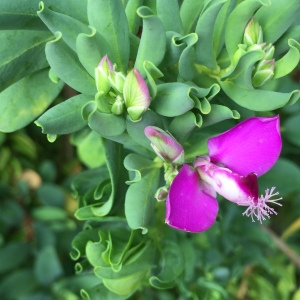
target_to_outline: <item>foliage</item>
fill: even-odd
[[[300,260],[297,245],[299,234],[300,193],[299,142],[300,111],[299,70],[300,46],[299,1],[270,0],[180,0],[129,0],[17,1],[2,0],[0,4],[0,196],[0,262],[0,298],[8,299],[184,299],[300,299],[299,276]],[[228,129],[240,121],[252,116],[271,116],[280,114],[283,145],[281,157],[271,171],[260,178],[260,189],[276,186],[284,200],[278,214],[261,226],[242,216],[243,208],[232,205],[220,198],[220,212],[216,223],[207,231],[197,234],[176,231],[165,224],[165,201],[156,201],[157,190],[165,185],[166,164],[156,156],[143,130],[148,126],[156,126],[170,133],[184,148],[186,162],[192,162],[195,157],[206,153],[207,139]],[[104,66],[98,63],[107,55],[114,67]],[[53,144],[45,143],[41,130]],[[143,101],[143,107],[135,100],[140,97]],[[145,94],[144,81],[150,98]],[[138,72],[130,73],[133,68]]]

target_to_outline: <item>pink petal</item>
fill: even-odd
[[[206,230],[212,226],[216,219],[218,211],[218,203],[216,199],[208,194],[203,190],[204,186],[201,185],[200,178],[196,170],[191,169],[188,165],[185,164],[173,181],[171,185],[166,203],[166,223],[173,228],[190,232],[201,232]]]
[[[274,165],[278,158],[281,150],[282,144],[280,133],[279,116],[275,116],[273,117],[252,117],[240,123],[231,129],[219,135],[208,140],[208,145],[209,155],[212,161],[213,162],[222,164],[236,173],[245,176],[248,174],[253,172],[260,176],[269,170]]]
[[[251,198],[256,204],[258,200],[258,182],[256,174],[251,173],[246,176],[242,176],[228,169],[217,166],[209,162],[209,157],[197,157],[194,165],[197,170],[199,174],[201,179],[209,184],[213,187],[216,192],[228,200],[241,205],[248,203]]]

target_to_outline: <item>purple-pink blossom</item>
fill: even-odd
[[[257,178],[269,170],[275,163],[279,157],[282,145],[278,115],[273,117],[253,117],[243,121],[231,129],[208,140],[208,155],[196,157],[193,165],[184,164],[170,186],[166,202],[166,223],[170,226],[180,230],[195,232],[205,231],[213,225],[218,213],[218,203],[216,199],[216,192],[228,200],[242,206],[248,206],[244,214],[251,217],[253,221],[256,217],[260,222],[272,214],[276,214],[275,210],[269,207],[267,203],[281,204],[277,202],[282,198],[273,199],[278,195],[274,187],[267,190],[265,195],[258,197],[258,182]]]

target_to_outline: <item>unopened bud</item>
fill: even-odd
[[[269,60],[273,59],[275,48],[272,44],[271,42],[270,44],[266,45],[268,46],[265,46],[263,50],[265,51],[264,61],[265,60]]]
[[[184,151],[182,146],[177,142],[175,138],[166,132],[159,128],[152,126],[147,126],[144,131],[144,132],[147,137],[151,142],[151,146],[158,156],[167,162],[180,165],[184,163]]]
[[[125,80],[123,92],[126,108],[127,106],[127,111],[132,121],[138,121],[141,119],[141,115],[147,110],[150,104],[150,96],[149,91],[147,85],[145,81],[137,69],[133,69],[133,70],[129,72]]]
[[[115,91],[119,93],[123,93],[123,89],[125,80],[125,76],[120,72],[112,72],[110,78],[109,78],[111,86],[112,86]]]
[[[243,43],[247,45],[248,47],[255,44],[259,44],[263,43],[263,32],[261,27],[256,19],[252,18],[248,23],[245,29],[243,40]]]
[[[117,96],[115,101],[112,106],[111,111],[113,114],[118,115],[122,114],[124,111],[125,104],[123,98],[121,96]]]
[[[261,86],[271,79],[274,75],[274,59],[270,60],[265,60],[259,63],[259,64],[252,78],[252,83],[254,87],[259,87]]]
[[[110,73],[113,72],[113,66],[107,55],[105,55],[101,60],[98,66],[95,70],[95,77],[96,85],[98,92],[103,92],[103,94],[107,94],[111,87],[110,80],[109,82]]]

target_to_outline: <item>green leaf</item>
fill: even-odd
[[[1,76],[0,85],[0,92],[9,86],[22,78],[48,66],[44,51],[45,44],[54,38],[49,32],[43,31],[5,30],[0,32],[0,72]]]
[[[22,270],[17,270],[12,273],[7,274],[1,281],[0,286],[0,297],[4,299],[17,299],[23,297],[27,294],[32,293],[36,289],[37,289],[39,285],[35,276],[34,272],[30,269],[20,269]]]
[[[215,71],[218,67],[216,61],[216,57],[214,56],[213,45],[213,34],[215,25],[215,21],[217,17],[220,10],[224,4],[225,0],[220,0],[208,7],[199,18],[196,27],[195,32],[198,36],[198,40],[195,46],[195,52],[197,60],[199,63]]]
[[[131,176],[130,175],[130,180],[125,183],[130,184],[135,183],[141,180],[142,176],[143,177],[150,172],[154,170],[153,169],[162,167],[162,164],[159,162],[155,162],[139,155],[134,153],[129,153],[126,157],[124,161],[124,165],[125,167],[129,172]]]
[[[185,80],[191,80],[197,75],[197,71],[195,66],[196,58],[194,45],[197,43],[198,39],[198,35],[195,33],[191,33],[179,39],[175,42],[179,42],[186,44],[186,46],[183,50],[180,56],[178,63],[178,67],[180,76]]]
[[[175,282],[183,271],[184,267],[184,258],[179,244],[171,240],[163,242],[162,249],[162,253],[161,255],[162,259],[161,266],[161,270],[159,274],[150,278],[149,281],[152,286],[156,288],[164,289],[166,288],[170,288],[174,286]]]
[[[274,73],[274,77],[272,78],[276,79],[284,76],[289,74],[290,73],[295,69],[299,62],[300,56],[300,44],[296,41],[292,39],[288,39],[288,44],[290,48],[288,52],[280,59],[275,61]]]
[[[135,35],[138,33],[139,28],[141,21],[141,19],[137,13],[137,9],[143,4],[143,0],[129,0],[126,6],[125,11],[127,17],[129,29],[129,32]]]
[[[180,15],[182,22],[185,34],[190,34],[188,33],[194,32],[198,18],[203,7],[204,0],[194,1],[196,0],[184,0],[180,8]]]
[[[181,21],[179,8],[179,4],[177,0],[171,0],[167,1],[163,0],[157,0],[156,3],[157,15],[158,17],[162,22],[166,31],[172,31],[183,34],[183,26]]]
[[[274,186],[279,193],[283,196],[296,191],[300,191],[300,169],[298,165],[291,161],[287,159],[283,158],[279,158],[275,165],[273,166],[271,170],[259,178],[259,184],[261,193],[264,194],[265,189],[269,189]],[[280,174],[280,176],[277,175]]]
[[[43,206],[35,208],[32,210],[32,214],[33,218],[39,220],[44,221],[48,221],[63,220],[67,218],[67,212],[63,209],[58,207],[48,206]]]
[[[54,34],[58,31],[60,31],[62,35],[62,38],[69,47],[75,51],[76,49],[76,39],[79,33],[89,33],[89,29],[87,25],[82,23],[79,21],[67,15],[55,12],[46,8],[44,2],[40,1],[39,8],[40,9],[37,13],[38,15],[48,28]]]
[[[64,208],[66,204],[66,195],[64,189],[58,185],[56,185],[52,183],[43,183],[36,191],[37,198],[45,205],[48,206],[52,206]]]
[[[117,116],[113,114],[104,113],[100,112],[97,108],[89,115],[88,119],[88,123],[91,129],[95,131],[104,137],[116,136],[122,134],[125,130],[125,121],[123,117],[121,116]]]
[[[80,33],[77,38],[76,43],[76,48],[79,59],[81,63],[91,76],[95,77],[95,69],[98,65],[102,57],[106,55],[111,56],[111,50],[109,45],[103,37],[92,27],[90,27],[91,33],[89,34]]]
[[[73,251],[70,252],[70,255],[73,260],[78,260],[81,256],[85,255],[86,246],[89,241],[95,242],[100,239],[99,238],[98,229],[86,229],[86,230],[79,232],[74,238],[72,242],[72,245]]]
[[[142,120],[138,122],[134,122],[129,119],[131,118],[127,118],[126,122],[126,126],[128,133],[133,140],[147,149],[153,151],[152,146],[151,148],[149,140],[144,133],[144,129],[148,126],[155,126],[161,128],[163,128],[163,124],[162,117],[154,112],[155,111],[148,110],[143,114],[142,119]]]
[[[282,0],[273,0],[269,6],[265,6],[260,8],[254,16],[256,20],[257,19],[263,30],[264,42],[269,43],[273,43],[279,39],[299,16],[300,4],[299,0],[292,0],[288,1]]]
[[[225,2],[220,11],[215,22],[213,36],[213,52],[215,57],[217,57],[224,45],[225,39],[225,30],[228,18],[231,13],[236,6],[236,4],[237,0],[230,0],[226,2]]]
[[[57,254],[55,248],[51,247],[53,246],[49,246],[44,248],[38,253],[37,259],[35,262],[34,270],[36,277],[37,279],[38,277],[39,282],[45,285],[51,284],[53,281],[63,274],[63,270]]]
[[[140,271],[126,277],[118,279],[103,279],[103,284],[111,291],[121,296],[129,296],[134,292],[141,286],[144,279],[148,272],[147,270],[145,271]]]
[[[148,7],[143,6],[139,8],[137,12],[139,16],[143,19],[143,32],[140,43],[135,63],[135,68],[137,68],[143,76],[145,76],[145,72],[143,67],[144,61],[148,61],[152,62],[157,67],[162,61],[165,54],[166,44],[166,36],[164,27],[160,19],[156,16],[153,13]]]
[[[228,19],[225,31],[225,40],[226,48],[228,52],[230,58],[232,58],[242,40],[245,28],[247,24],[257,9],[263,5],[267,6],[270,5],[270,0],[248,0],[242,2],[233,10]]]
[[[94,80],[87,72],[82,66],[76,55],[65,43],[62,39],[62,34],[58,32],[55,40],[47,43],[45,51],[47,59],[51,67],[57,75],[60,78],[75,90],[87,95],[93,95],[97,93],[95,82]]]
[[[99,167],[105,163],[105,154],[103,146],[101,136],[97,132],[90,130],[85,130],[80,134],[80,138],[73,138],[71,142],[77,146],[77,150],[78,156],[83,163],[90,168],[95,168]]]
[[[179,143],[181,143],[187,139],[192,131],[197,125],[197,122],[196,117],[194,113],[190,111],[189,111],[184,114],[180,116],[175,117],[171,123],[170,122],[169,130],[172,135],[176,138]]]
[[[163,74],[152,62],[148,61],[144,61],[143,66],[146,76],[147,80],[147,84],[149,91],[151,99],[154,99],[156,95],[157,91],[157,86],[155,82],[156,79],[163,77]]]
[[[231,80],[237,85],[247,88],[253,88],[252,81],[252,74],[255,64],[264,57],[264,53],[261,49],[257,49],[257,50],[250,51],[241,56],[237,62],[237,64],[232,66],[230,72],[230,74],[226,76]]]
[[[284,135],[290,142],[299,147],[300,147],[300,133],[299,129],[300,123],[300,115],[296,114],[288,118],[283,124],[284,131]]]
[[[11,242],[0,249],[0,258],[1,262],[0,269],[0,274],[5,274],[10,271],[18,268],[27,261],[30,254],[30,249],[28,244],[21,242]]]
[[[87,121],[83,120],[81,114],[82,107],[90,100],[90,97],[82,94],[73,97],[53,107],[45,112],[35,123],[42,128],[42,132],[46,134],[68,134],[77,131],[81,129],[87,125]]]
[[[203,123],[202,127],[209,126],[213,124],[215,124],[224,120],[233,118],[234,119],[238,119],[240,118],[240,114],[237,111],[229,109],[228,107],[220,105],[214,104],[212,104],[210,113],[206,115],[203,115]]]
[[[172,117],[178,116],[183,114],[190,110],[196,105],[190,96],[190,93],[192,89],[191,87],[183,83],[177,82],[173,82],[171,83],[166,83],[158,85],[158,92],[156,98],[152,101],[151,106],[157,113],[163,116]]]
[[[59,93],[63,85],[61,81],[56,84],[51,81],[48,76],[48,70],[47,69],[35,73],[24,78],[12,85],[1,93],[0,110],[2,113],[0,119],[0,130],[4,132],[12,132],[26,126],[42,113],[43,113],[48,106],[52,103]]]
[[[155,169],[149,173],[140,179],[141,180],[131,185],[128,189],[126,194],[125,203],[125,213],[128,224],[133,230],[138,229],[142,229],[142,233],[144,234],[148,232],[147,227],[154,218],[154,208],[156,201],[154,197],[156,191],[158,187],[159,179],[159,169]]]
[[[87,8],[88,12],[88,17],[90,25],[94,27],[99,33],[107,42],[110,46],[113,54],[110,58],[112,62],[116,64],[119,70],[125,73],[126,72],[129,58],[129,33],[128,24],[124,8],[121,1],[102,0],[88,0],[88,4]]]
[[[295,103],[300,97],[300,91],[296,90],[289,93],[283,93],[265,90],[244,88],[236,85],[230,80],[222,81],[221,80],[220,84],[225,93],[235,102],[241,106],[251,110],[258,111],[265,111],[274,110],[281,107]]]
[[[47,28],[39,18],[36,13],[40,0],[29,0],[25,1],[18,2],[14,1],[0,1],[0,30],[14,30],[18,29],[27,30],[47,30]]]
[[[79,208],[75,214],[77,218],[81,220],[96,219],[101,219],[101,217],[106,216],[112,209],[114,204],[115,209],[120,205],[125,193],[126,188],[125,183],[126,179],[126,175],[124,171],[123,164],[124,155],[123,152],[123,147],[121,144],[113,142],[107,139],[102,140],[105,150],[107,166],[110,178],[110,193],[108,198],[105,202],[97,203]]]
[[[72,0],[72,4],[70,7],[70,3],[69,1],[49,0],[44,0],[45,5],[49,7],[52,10],[59,13],[68,15],[69,16],[85,24],[88,24],[87,13],[87,0]],[[33,1],[31,0],[25,0],[28,1]]]
[[[80,293],[83,299],[86,300],[123,300],[128,299],[127,295],[125,296],[121,296],[114,293],[109,290],[102,284],[100,284],[88,289],[81,289]]]

